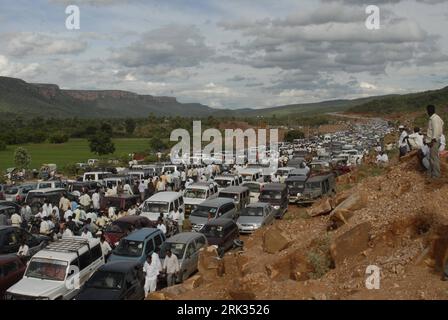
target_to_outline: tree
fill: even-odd
[[[302,139],[306,136],[305,135],[302,131],[296,130],[291,130],[287,132],[284,139],[287,142],[293,142],[293,140],[298,139]]]
[[[136,128],[136,121],[133,119],[130,118],[125,120],[125,128],[127,133],[129,134],[133,134]]]
[[[61,144],[66,142],[69,140],[69,136],[63,133],[55,133],[49,137],[49,142],[53,144]]]
[[[110,137],[111,136],[106,133],[102,132],[100,132],[95,135],[89,138],[89,144],[91,152],[99,155],[99,156],[103,155],[112,154],[115,152],[115,146]]]
[[[155,136],[149,140],[150,150],[153,152],[158,152],[163,150],[167,148],[167,145],[163,140],[156,136]]]
[[[46,141],[48,136],[47,135],[44,131],[35,131],[31,137],[31,142],[38,144],[42,143]]]
[[[31,162],[31,157],[26,149],[22,147],[19,147],[15,150],[14,155],[14,162],[17,168],[18,167],[20,169],[27,169],[29,166]]]
[[[101,132],[110,136],[113,132],[113,128],[112,127],[109,123],[105,122],[101,125],[100,130]]]

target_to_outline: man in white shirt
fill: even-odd
[[[87,229],[89,228],[84,227],[82,232],[81,235],[82,238],[89,239],[93,238],[92,233]]]
[[[43,209],[42,208],[42,207],[38,209],[38,213],[35,216],[35,218],[39,218],[42,219],[46,217],[46,215]]]
[[[60,199],[59,204],[59,208],[63,211],[65,212],[66,211],[70,208],[71,208],[71,206],[70,199],[69,201],[66,197],[62,196]]]
[[[79,198],[79,202],[83,207],[87,209],[90,208],[91,200],[90,196],[86,193],[85,193],[80,197]]]
[[[21,241],[21,244],[17,253],[17,255],[21,257],[25,257],[28,256],[29,251],[29,247],[27,245],[25,240],[23,238]]]
[[[163,222],[161,218],[158,219],[157,229],[161,230],[164,233],[162,234],[166,234],[167,230],[166,231],[166,227]]]
[[[31,218],[32,216],[32,212],[31,208],[28,204],[24,204],[21,209],[21,212],[20,212],[22,219],[28,222]]]
[[[15,227],[20,227],[21,223],[22,225],[22,220],[21,216],[17,213],[15,213],[11,215],[11,225]]]
[[[143,181],[140,181],[138,188],[140,195],[140,196],[142,203],[145,199],[146,191],[146,187]]]
[[[112,250],[111,246],[109,244],[106,240],[103,234],[102,236],[101,234],[100,243],[103,255],[106,258]]]
[[[73,212],[69,209],[67,209],[64,214],[64,218],[67,222],[69,216],[71,217],[73,216]]]
[[[414,129],[414,134],[413,132],[410,136],[409,134],[408,140],[410,145],[413,150],[419,150],[423,147],[424,141],[424,134],[423,136],[420,132],[420,128],[416,127]]]
[[[444,123],[442,119],[435,112],[435,105],[427,105],[427,111],[429,118],[427,136],[427,142],[430,148],[430,154],[429,161],[430,167],[428,171],[428,175],[432,178],[438,178],[441,176],[440,167],[439,149],[441,144],[441,137],[443,133],[443,129]]]
[[[159,274],[159,269],[156,263],[152,261],[152,259],[151,255],[148,255],[143,267],[143,271],[145,274],[145,282],[144,287],[145,295],[148,295],[149,292],[153,292],[156,290],[157,286],[157,278]]]
[[[95,210],[99,210],[100,208],[100,196],[98,192],[99,191],[95,191],[92,195],[92,199],[93,209]]]
[[[151,256],[152,260],[157,265],[159,272],[162,272],[163,270],[162,263],[161,263],[159,254],[160,252],[160,247],[156,247],[155,251],[153,252]]]
[[[125,185],[124,183],[123,189],[124,193],[128,194],[129,195],[133,195],[133,192],[131,187],[127,182]]]
[[[50,216],[52,212],[52,204],[48,201],[46,201],[42,207],[44,215],[45,216]]]
[[[166,249],[166,256],[163,263],[163,268],[167,275],[167,287],[175,285],[175,282],[177,275],[180,270],[178,259],[176,255],[172,253],[170,249]]]
[[[40,224],[40,234],[45,235],[49,235],[50,233],[50,228],[48,223],[47,222],[47,217],[44,217]]]

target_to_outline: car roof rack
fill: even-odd
[[[59,252],[74,252],[78,254],[79,256],[79,249],[87,245],[90,252],[90,244],[88,240],[89,239],[81,239],[75,238],[69,237],[71,238],[64,238],[52,243],[51,243],[44,248],[44,250]]]

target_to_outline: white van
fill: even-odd
[[[218,192],[218,188],[217,184],[213,183],[199,182],[201,183],[194,183],[188,186],[185,190],[183,195],[184,199],[185,207],[185,215],[188,216],[195,207],[200,204],[206,200],[212,199],[217,197]]]
[[[185,207],[183,198],[182,193],[169,191],[159,192],[155,194],[145,201],[141,206],[141,216],[147,217],[150,221],[157,221],[162,212],[165,219],[170,211],[175,211],[180,208],[185,212]]]
[[[220,191],[228,187],[233,186],[238,186],[240,183],[241,182],[238,176],[230,174],[226,174],[222,175],[219,175],[214,178],[214,182],[218,185],[218,191]]]
[[[22,279],[7,290],[6,298],[10,300],[67,300],[72,298],[76,295],[80,288],[91,276],[98,268],[104,264],[104,260],[99,239],[87,239],[75,236],[63,238],[52,243],[34,255],[29,262],[24,275]]]
[[[108,178],[108,177],[112,176],[112,173],[108,172],[86,172],[83,177],[83,181],[94,181],[98,182],[102,184],[104,183],[104,179]]]
[[[53,188],[65,188],[67,187],[67,183],[62,181],[41,181],[37,183],[35,190]]]
[[[264,182],[250,181],[252,182],[247,181],[242,184],[242,186],[247,187],[249,190],[250,199],[250,203],[257,203],[258,201],[259,196],[265,184]]]
[[[250,168],[246,168],[244,169],[240,169],[238,172],[241,177],[242,177],[244,183],[245,182],[262,182],[263,180],[262,173],[261,169]]]

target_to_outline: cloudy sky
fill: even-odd
[[[122,89],[144,94],[176,96],[180,102],[199,102],[216,108],[267,107],[286,104],[394,93],[400,93],[444,87],[448,85],[448,0],[369,0],[368,4],[377,4],[381,11],[381,30],[368,30],[365,25],[367,4],[362,0],[109,0],[2,0],[0,4],[0,75],[21,78],[29,82],[57,83],[63,88],[78,89]],[[81,30],[67,30],[65,8],[71,4],[80,6]]]

